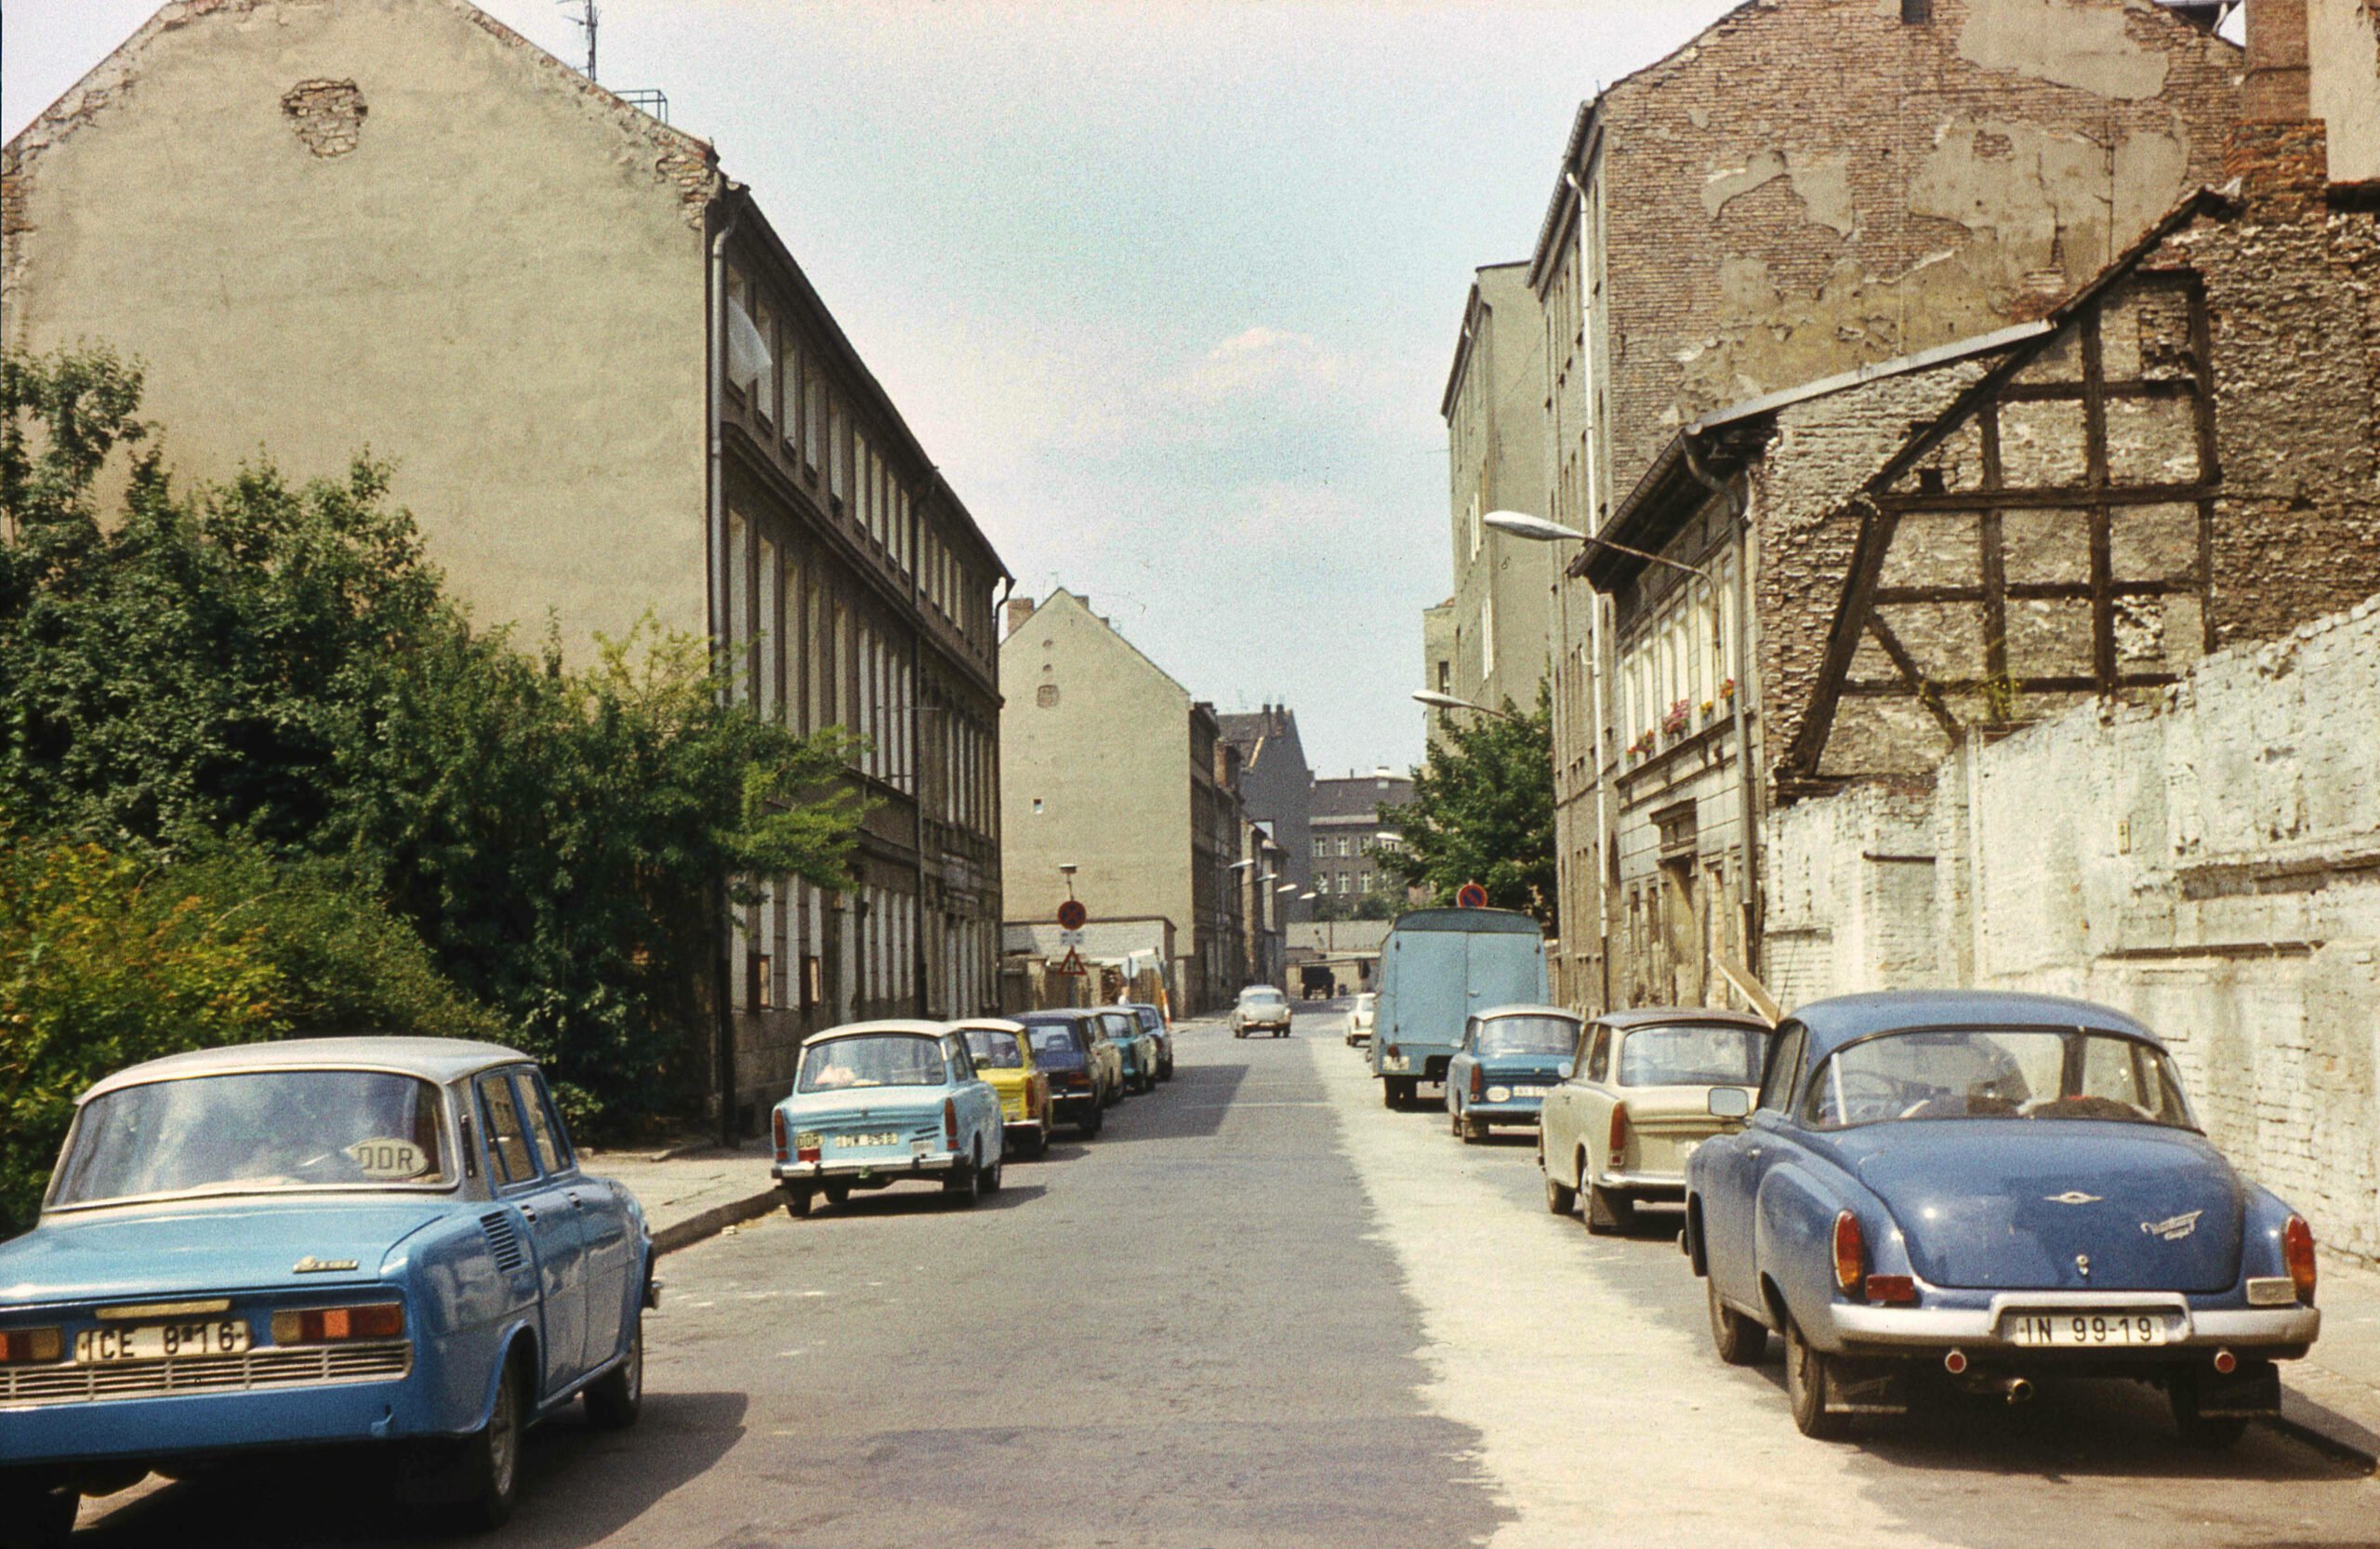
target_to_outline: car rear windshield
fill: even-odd
[[[1071,1027],[1063,1024],[1028,1025],[1028,1037],[1036,1055],[1042,1063],[1062,1066],[1079,1065],[1083,1057]]]
[[[798,1088],[802,1092],[884,1087],[930,1087],[945,1084],[945,1061],[935,1039],[919,1035],[888,1034],[840,1038],[810,1046],[803,1056]]]
[[[1924,1029],[1873,1037],[1841,1048],[1818,1069],[1803,1105],[1803,1119],[1816,1127],[1832,1129],[1888,1120],[1980,1119],[2092,1119],[2195,1129],[2177,1074],[2162,1051],[2135,1038],[2076,1029]]]
[[[1239,998],[1243,1005],[1276,1005],[1285,1003],[1285,999],[1281,992],[1276,989],[1265,988],[1244,990]]]
[[[1481,1025],[1475,1040],[1478,1053],[1488,1054],[1568,1056],[1576,1047],[1580,1024],[1562,1017],[1514,1015],[1491,1018]]]
[[[1016,1034],[999,1029],[971,1029],[964,1030],[964,1037],[971,1054],[979,1068],[998,1069],[1021,1069],[1024,1066],[1024,1054]]]
[[[1768,1037],[1767,1029],[1737,1026],[1684,1025],[1641,1026],[1626,1032],[1620,1048],[1618,1080],[1623,1086],[1662,1086],[1758,1085],[1762,1077]]]
[[[1144,1028],[1152,1031],[1161,1031],[1163,1025],[1161,1013],[1156,1008],[1144,1007],[1136,1009],[1139,1019]]]
[[[453,1183],[439,1090],[426,1079],[394,1072],[292,1069],[194,1077],[125,1087],[85,1104],[52,1186],[51,1205],[73,1206],[142,1197],[367,1187],[442,1187]]]

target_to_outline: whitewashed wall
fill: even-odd
[[[1765,965],[1771,984],[1789,1005],[1855,989],[1977,984],[2079,995],[2135,1013],[2172,1043],[2211,1134],[2250,1172],[2306,1211],[2327,1247],[2380,1259],[2380,597],[2276,642],[2213,655],[2156,706],[2078,710],[1945,761],[1931,788],[1863,787],[1775,812],[1767,828]]]

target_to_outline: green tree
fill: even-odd
[[[1383,855],[1383,865],[1444,905],[1452,903],[1460,887],[1474,880],[1486,889],[1491,907],[1528,912],[1549,926],[1554,921],[1555,877],[1553,818],[1550,697],[1541,684],[1537,706],[1524,715],[1506,698],[1501,714],[1457,719],[1442,744],[1433,744],[1415,777],[1412,803],[1382,814],[1382,826],[1401,831],[1404,844]]]
[[[149,864],[207,865],[323,953],[349,953],[335,960],[379,987],[364,1000],[332,991],[333,957],[289,961],[306,1026],[361,1022],[365,1009],[453,1028],[472,1022],[458,1007],[483,1004],[510,1038],[553,1064],[565,1100],[579,1120],[623,1119],[667,1105],[697,1085],[721,877],[790,875],[844,886],[863,812],[840,732],[800,738],[736,707],[700,642],[646,623],[573,669],[550,625],[538,650],[521,651],[504,631],[474,631],[428,560],[410,513],[389,504],[387,465],[359,458],[343,478],[292,484],[262,457],[225,483],[180,492],[168,480],[139,419],[139,374],[106,351],[0,357],[0,801],[28,832],[94,841]],[[430,978],[416,975],[400,941],[342,903],[341,888],[384,901],[428,947]],[[103,522],[96,491],[120,452],[123,509]]]

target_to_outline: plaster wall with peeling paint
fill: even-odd
[[[340,472],[360,451],[394,460],[393,497],[416,515],[430,550],[480,624],[539,626],[554,608],[566,644],[585,654],[596,630],[623,635],[649,607],[669,628],[704,630],[706,286],[703,211],[714,186],[706,148],[614,100],[469,7],[430,0],[231,0],[171,6],[7,148],[5,343],[33,351],[102,341],[146,365],[145,416],[163,427],[166,463],[181,477],[222,479],[262,451],[296,478]]]

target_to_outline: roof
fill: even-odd
[[[2142,1024],[2115,1008],[2076,999],[2030,993],[1967,989],[1884,991],[1844,996],[1817,1001],[1797,1009],[1789,1019],[1808,1028],[1814,1058],[1870,1034],[1914,1029],[2012,1026],[2096,1028],[2143,1039],[2162,1048],[2162,1041]]]
[[[1375,816],[1382,806],[1403,806],[1412,802],[1413,789],[1411,779],[1395,775],[1365,774],[1316,780],[1313,788],[1309,812],[1310,819],[1355,818]]]
[[[1525,933],[1542,936],[1542,929],[1532,917],[1516,911],[1485,908],[1434,907],[1409,911],[1396,918],[1391,932],[1435,932],[1485,933]]]
[[[939,1038],[950,1031],[950,1024],[917,1019],[886,1019],[837,1026],[813,1035],[805,1042],[813,1044],[822,1041],[850,1037],[879,1034],[900,1034]]]
[[[1564,1007],[1535,1003],[1506,1003],[1485,1009],[1473,1014],[1483,1020],[1512,1015],[1527,1015],[1560,1018],[1572,1021],[1584,1021],[1580,1013]]]
[[[983,1015],[957,1019],[947,1025],[952,1031],[981,1030],[1020,1032],[1025,1030],[1025,1024],[1015,1019],[1002,1016]]]
[[[1611,1012],[1596,1018],[1598,1024],[1622,1031],[1649,1025],[1673,1026],[1682,1024],[1705,1023],[1768,1028],[1772,1024],[1756,1013],[1726,1008],[1703,1006],[1647,1006]]]
[[[483,1041],[420,1037],[358,1036],[306,1039],[224,1046],[176,1054],[133,1066],[106,1077],[85,1092],[83,1101],[121,1088],[163,1080],[257,1070],[363,1068],[395,1070],[443,1084],[493,1066],[522,1062],[530,1058],[520,1051]]]

